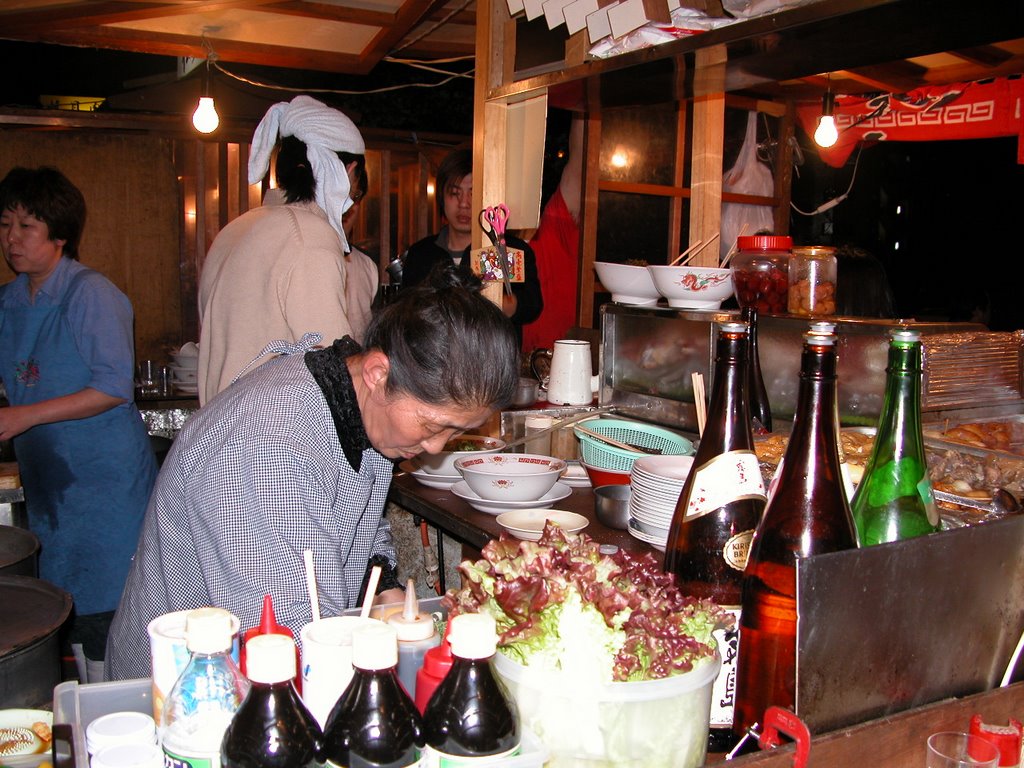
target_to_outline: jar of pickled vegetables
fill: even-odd
[[[805,316],[826,316],[835,314],[836,306],[837,262],[834,248],[822,246],[793,247],[789,265],[788,310],[790,314]]]
[[[737,241],[738,250],[731,260],[735,294],[740,307],[754,307],[761,313],[781,314],[787,312],[789,284],[789,261],[792,248],[792,239],[788,236],[756,235],[739,237]]]

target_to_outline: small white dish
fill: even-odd
[[[577,461],[569,461],[567,468],[559,480],[561,482],[573,488],[583,488],[593,486],[584,466]]]
[[[5,734],[5,740],[12,743],[7,747],[7,753],[0,758],[0,763],[7,768],[33,768],[49,758],[53,741],[44,741],[33,731],[32,726],[36,723],[44,723],[48,728],[52,726],[52,712],[32,709],[0,709],[0,729],[16,729]]]
[[[526,509],[548,507],[554,503],[571,495],[572,489],[567,485],[559,481],[545,494],[538,499],[526,501],[496,501],[484,499],[474,492],[464,480],[451,486],[451,492],[468,503],[475,509],[487,514],[498,515],[508,510]]]
[[[518,539],[536,541],[541,537],[544,527],[549,520],[557,525],[567,533],[578,533],[589,525],[589,519],[577,513],[562,510],[550,509],[525,509],[504,512],[497,517],[497,522],[509,533]]]

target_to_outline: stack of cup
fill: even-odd
[[[154,719],[147,714],[131,711],[110,713],[92,721],[86,728],[86,742],[92,768],[163,768],[163,754],[157,742],[157,731]]]

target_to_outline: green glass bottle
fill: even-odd
[[[919,332],[902,328],[891,331],[885,393],[873,450],[851,504],[860,544],[864,546],[910,538],[939,530],[939,517],[932,493],[921,426],[922,351]]]

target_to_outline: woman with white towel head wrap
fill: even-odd
[[[306,95],[272,105],[254,132],[249,158],[249,183],[259,183],[266,175],[274,148],[279,148],[275,169],[284,204],[269,204],[249,211],[228,224],[216,237],[203,264],[199,287],[200,322],[199,397],[203,405],[243,374],[269,359],[261,354],[270,341],[298,342],[307,334],[318,334],[325,344],[352,333],[345,302],[346,272],[344,254],[350,249],[341,220],[353,203],[351,196],[352,181],[364,166],[365,143],[358,129],[348,116]]]

